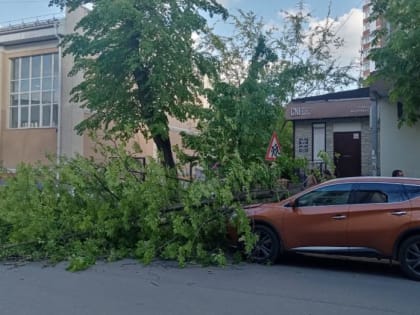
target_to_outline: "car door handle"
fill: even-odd
[[[343,220],[347,218],[347,216],[345,215],[338,215],[331,217],[335,220]]]
[[[403,216],[407,214],[407,212],[405,211],[395,211],[390,213],[392,214],[390,215],[399,216]]]

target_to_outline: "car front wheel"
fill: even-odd
[[[408,238],[402,244],[400,248],[399,257],[401,268],[406,275],[411,278],[420,281],[420,235],[419,235]]]
[[[253,230],[257,237],[258,238],[250,257],[253,262],[260,263],[274,263],[279,255],[280,249],[280,242],[278,237],[274,230],[269,227],[265,225],[257,224]]]

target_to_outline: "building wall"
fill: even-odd
[[[71,95],[71,90],[83,80],[83,74],[79,73],[73,77],[68,75],[74,65],[74,59],[68,55],[62,57],[62,50],[59,46],[59,37],[75,32],[75,27],[78,21],[90,11],[85,8],[81,7],[72,12],[67,12],[66,17],[61,20],[47,21],[29,26],[25,24],[19,25],[8,30],[0,29],[0,159],[5,167],[14,169],[18,163],[23,162],[33,163],[38,161],[46,162],[46,154],[73,157],[78,154],[100,158],[99,154],[94,149],[95,143],[87,134],[79,135],[74,131],[75,126],[90,115],[89,111],[70,101]],[[10,58],[38,55],[47,53],[58,53],[60,63],[59,68],[59,100],[58,125],[51,128],[27,128],[13,129],[9,128],[11,63]],[[182,122],[169,118],[170,134],[173,145],[182,146],[180,131],[195,132],[195,122],[191,120]],[[131,139],[127,149],[131,151],[133,141],[140,145],[142,151],[138,156],[157,158],[157,150],[152,140],[147,140],[139,133]]]
[[[396,104],[389,104],[386,98],[379,100],[379,109],[380,127],[379,134],[380,156],[380,175],[385,176],[391,176],[393,169],[402,169],[407,177],[420,177],[420,142],[419,138],[420,132],[420,123],[418,123],[412,127],[409,127],[405,125],[398,129],[398,114]]]
[[[344,132],[361,131],[361,171],[362,175],[370,175],[371,171],[371,152],[372,148],[371,143],[371,132],[369,124],[369,118],[364,117],[362,118],[344,118],[336,119],[314,120],[307,120],[295,121],[294,138],[295,156],[298,157],[305,158],[309,161],[312,161],[313,149],[312,127],[314,123],[326,123],[325,150],[332,161],[334,157],[334,132]],[[307,141],[307,147],[305,144]]]
[[[8,100],[8,92],[7,94],[8,87],[7,78],[5,73],[8,62],[7,58],[5,56],[5,49],[0,46],[0,161],[3,167],[4,165],[3,150],[3,131],[6,127],[6,123]]]
[[[46,154],[56,154],[57,128],[27,128],[21,129],[9,128],[10,85],[11,71],[11,59],[13,58],[51,53],[57,52],[57,42],[53,40],[41,41],[35,43],[28,43],[4,46],[0,48],[0,161],[5,168],[15,169],[20,162],[30,163],[34,163],[38,161],[47,162]]]
[[[367,176],[371,175],[372,173],[372,140],[371,142],[372,136],[372,132],[370,127],[369,118],[364,119],[366,120],[362,120],[361,139],[361,149],[362,157],[361,161],[362,165],[362,175]]]
[[[73,66],[74,62],[73,56],[67,55],[60,60],[62,61],[61,68],[61,108],[60,115],[61,119],[60,130],[59,154],[68,157],[73,157],[77,154],[84,155],[84,151],[87,147],[85,143],[84,136],[79,135],[74,131],[75,126],[83,120],[86,114],[85,110],[80,108],[80,106],[70,101],[70,93],[73,88],[83,81],[83,74],[79,73],[73,76],[68,76]],[[61,21],[59,33],[63,35],[67,35],[73,33],[76,23],[89,12],[85,7],[80,7],[74,11],[66,13],[66,18]],[[93,152],[89,152],[89,155]]]

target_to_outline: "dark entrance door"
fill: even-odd
[[[334,148],[335,156],[334,160],[336,168],[336,177],[344,177],[361,176],[361,136],[360,132],[335,132],[334,135]]]

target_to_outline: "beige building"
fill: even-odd
[[[62,18],[24,23],[0,28],[0,160],[3,166],[12,170],[21,162],[33,163],[39,161],[47,162],[46,154],[71,157],[77,154],[87,156],[94,155],[93,144],[88,135],[78,136],[73,128],[81,121],[88,116],[89,112],[70,102],[70,90],[83,80],[81,74],[71,77],[67,75],[74,64],[71,56],[62,57],[62,53],[59,44],[61,36],[72,32],[78,20],[88,13],[88,9],[82,7]],[[181,144],[180,131],[194,132],[194,122],[180,123],[174,120],[170,120],[170,134],[173,145]],[[139,143],[143,151],[143,156],[157,157],[157,151],[153,141],[147,141],[140,135],[136,135],[132,140]]]
[[[14,169],[19,161],[34,162],[38,160],[45,160],[45,153],[56,153],[58,148],[58,134],[60,94],[59,81],[60,61],[58,47],[58,20],[43,21],[7,27],[0,29],[0,159],[5,167]]]

